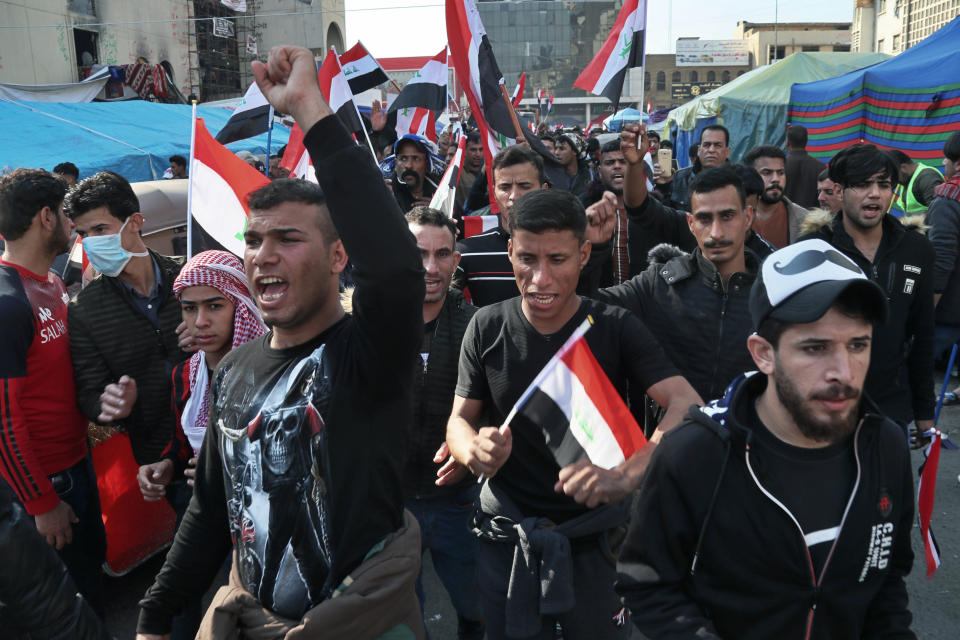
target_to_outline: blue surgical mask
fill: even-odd
[[[117,233],[98,236],[89,236],[82,239],[83,248],[91,264],[104,275],[111,277],[115,277],[121,273],[131,258],[148,256],[149,252],[133,253],[123,248],[121,241],[121,234],[130,218],[128,218]]]

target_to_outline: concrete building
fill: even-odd
[[[948,23],[960,14],[960,0],[855,0],[853,21],[851,33],[853,51],[885,53],[895,55],[916,44]]]
[[[270,47],[286,43],[304,45],[321,54],[330,44],[343,51],[344,0],[313,0],[312,4],[301,0],[246,0],[246,11],[236,11],[216,0],[22,0],[3,0],[0,4],[0,83],[45,84],[76,82],[86,77],[93,65],[130,65],[141,59],[152,64],[162,64],[178,89],[185,95],[195,93],[204,101],[241,96],[251,80],[249,64],[253,58],[265,59]]]
[[[740,21],[735,29],[734,38],[748,41],[753,66],[761,66],[780,60],[793,53],[800,52],[832,51],[845,52],[851,51],[851,23],[755,23]]]
[[[648,54],[646,58],[645,79],[645,103],[649,99],[652,103],[654,110],[674,106],[678,106],[698,95],[708,92],[723,85],[750,70],[752,66],[713,66],[705,67],[677,66],[675,54]]]

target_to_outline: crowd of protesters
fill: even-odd
[[[853,143],[823,164],[805,152],[807,131],[794,125],[786,134],[787,150],[765,144],[730,162],[731,134],[722,124],[703,129],[691,167],[675,171],[669,142],[636,122],[601,140],[573,128],[532,133],[496,153],[486,173],[482,140],[466,120],[458,127],[467,140],[452,217],[429,206],[456,144],[449,129],[438,140],[394,132],[377,104],[369,119],[379,167],[343,127],[318,90],[313,54],[304,48],[278,47],[252,69],[265,98],[302,127],[318,183],[279,177],[250,194],[243,257],[212,249],[186,259],[160,255],[145,246],[139,200],[123,176],[105,171],[81,180],[75,165],[16,170],[0,179],[0,323],[0,545],[11,564],[0,579],[0,620],[11,637],[106,638],[102,570],[107,542],[86,430],[91,422],[128,433],[144,501],[168,500],[177,517],[175,542],[141,604],[137,638],[425,638],[421,556],[426,549],[457,614],[457,638],[648,638],[914,637],[904,577],[910,572],[914,493],[908,448],[923,445],[934,422],[934,366],[960,338],[960,131],[943,145],[945,175],[897,151]],[[560,385],[538,411],[515,411],[538,374],[582,326],[595,366],[644,432],[648,443],[609,469],[575,455],[574,424],[594,440],[603,430],[582,407],[610,416],[610,399],[578,385]],[[71,246],[75,231],[97,275],[72,298],[53,266]],[[228,566],[229,578],[204,613],[200,599]],[[171,178],[187,178],[185,158],[170,157]],[[472,236],[465,231],[485,215],[488,229]]]

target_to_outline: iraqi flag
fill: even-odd
[[[349,132],[356,134],[363,131],[363,126],[347,80],[342,71],[335,49],[331,47],[324,59],[318,74],[318,80],[321,91],[326,102],[337,115]]]
[[[444,212],[448,217],[452,218],[456,195],[456,189],[458,184],[466,142],[466,137],[461,136],[458,141],[457,151],[447,168],[429,205],[430,207]]]
[[[215,140],[206,129],[202,119],[196,118],[195,124],[193,149],[189,177],[189,223],[191,227],[191,245],[188,249],[190,256],[207,249],[224,249],[242,258],[244,247],[244,234],[248,213],[247,198],[251,192],[269,183],[269,179]]]
[[[317,181],[312,163],[304,144],[304,134],[299,125],[295,123],[291,131],[284,155],[278,165],[290,171],[290,178],[304,179],[317,184]]]
[[[588,316],[532,382],[517,402],[504,423],[509,423],[514,414],[522,415],[541,428],[545,436],[547,445],[561,468],[585,458],[595,465],[607,469],[612,469],[626,460],[647,443],[643,433],[625,403],[593,355],[584,336],[594,321]]]
[[[464,225],[464,239],[487,232],[497,227],[500,223],[498,215],[469,215],[462,218]]]
[[[423,107],[403,107],[396,112],[396,117],[397,123],[396,128],[398,139],[408,134],[414,134],[428,139],[435,144],[437,143],[436,116],[434,111]]]
[[[394,111],[407,107],[421,107],[441,113],[447,105],[447,81],[448,77],[447,52],[446,46],[442,51],[428,61],[407,83],[396,99],[390,106],[389,110]]]
[[[227,122],[216,136],[216,140],[224,145],[238,140],[250,138],[267,132],[269,127],[270,106],[255,82],[250,85],[241,101]]]
[[[523,97],[525,86],[526,75],[524,71],[519,78],[511,99],[511,102],[514,108],[518,107]]]
[[[371,89],[389,81],[389,77],[378,62],[365,48],[359,40],[354,46],[342,54],[339,58],[339,62],[353,95],[357,95],[367,90]]]
[[[605,97],[613,103],[615,111],[617,111],[627,69],[642,66],[644,58],[644,41],[646,10],[646,0],[626,0],[611,31],[597,54],[575,81],[574,86],[594,94]]]
[[[554,96],[545,90],[539,90],[537,96],[539,117],[541,121],[545,120],[551,111],[554,100]]]

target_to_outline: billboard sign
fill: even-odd
[[[678,39],[676,46],[676,66],[750,66],[750,54],[747,40],[716,40]]]
[[[722,86],[722,82],[700,82],[696,83],[673,83],[671,86],[671,99],[674,104],[679,105],[691,99],[707,93]]]

